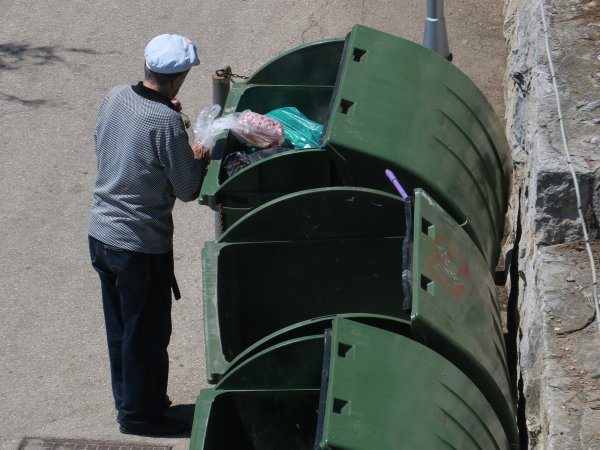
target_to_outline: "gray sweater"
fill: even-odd
[[[172,250],[173,225],[172,212],[175,200],[190,201],[197,198],[205,170],[205,163],[194,158],[183,121],[168,99],[140,84],[136,86],[118,86],[107,95],[99,109],[94,136],[97,159],[97,177],[88,232],[92,237],[117,248],[152,254],[165,253]]]

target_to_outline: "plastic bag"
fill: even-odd
[[[202,145],[211,149],[212,150],[216,141],[217,136],[225,130],[218,126],[217,118],[221,110],[220,106],[215,104],[205,108],[199,113],[193,128],[196,142],[198,142]]]
[[[284,152],[294,151],[287,147],[274,146],[269,148],[256,150],[255,152],[250,153],[239,151],[229,154],[223,161],[222,165],[225,177],[230,177],[240,170],[262,159]]]
[[[275,146],[280,146],[284,140],[284,129],[280,122],[272,118],[248,110],[242,111],[244,112],[231,114],[221,119],[228,121],[226,128],[231,130],[238,140],[248,146],[254,147],[265,148]]]
[[[273,110],[266,114],[268,116],[280,122],[283,126],[285,133],[285,139],[283,145],[289,147],[298,149],[309,148],[319,148],[321,145],[321,137],[323,130],[323,125],[309,119],[295,107],[285,107]]]
[[[216,141],[216,137],[224,131],[228,129],[245,145],[263,148],[281,145],[284,140],[284,130],[282,125],[275,119],[247,110],[217,118],[221,109],[219,105],[212,105],[202,110],[199,114],[193,129],[197,141],[208,148],[212,149]]]

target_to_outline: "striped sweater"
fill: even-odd
[[[180,115],[173,109],[170,100],[140,83],[135,86],[118,86],[107,95],[99,109],[94,136],[97,161],[97,177],[88,231],[89,235],[105,243],[118,248],[157,255],[172,250],[173,225],[172,212],[175,200],[190,201],[197,198],[205,171],[205,165],[202,161],[194,159],[186,130]]]

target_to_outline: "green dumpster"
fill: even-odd
[[[232,135],[226,135],[216,143],[200,197],[200,203],[209,206],[218,213],[216,217],[218,233],[225,231],[251,210],[277,197],[300,190],[343,184],[342,168],[323,151],[292,151],[276,155],[261,161],[227,179],[222,169],[221,162],[228,154],[245,149]],[[284,106],[294,105],[310,119],[323,124],[327,119],[335,82],[345,41],[339,39],[309,43],[282,54],[262,67],[245,82],[233,84],[222,113],[227,114],[248,109],[263,114]]]
[[[419,45],[385,33],[357,25],[344,41],[310,44],[291,51],[267,64],[245,83],[236,83],[225,105],[225,114],[249,108],[261,114],[282,106],[295,106],[311,119],[326,124],[322,148],[297,153],[290,152],[274,156],[272,160],[249,166],[227,179],[221,171],[221,159],[243,147],[229,134],[218,141],[201,193],[200,202],[218,211],[221,230],[226,230],[256,207],[279,196],[311,188],[344,185],[359,186],[390,192],[394,190],[383,174],[386,168],[393,169],[407,190],[421,187],[427,190],[457,222],[462,224],[483,254],[489,268],[494,268],[498,257],[510,187],[511,167],[510,154],[500,122],[489,104],[476,86],[451,63]],[[294,70],[282,70],[283,64],[289,60],[295,61]],[[281,68],[281,80],[276,79]],[[321,74],[319,60],[324,66]]]
[[[306,449],[390,450],[403,449],[514,449],[515,437],[506,433],[489,403],[470,379],[443,357],[421,344],[394,332],[338,317],[324,333],[279,342],[254,355],[239,365],[213,389],[202,390],[197,400],[190,450],[210,450],[235,449],[239,450]]]
[[[413,221],[410,230],[406,228],[404,203],[399,197],[370,189],[338,187],[303,191],[281,197],[256,209],[240,220],[216,241],[206,243],[202,255],[204,287],[203,296],[205,328],[206,367],[209,381],[216,382],[243,358],[247,349],[262,345],[260,341],[281,329],[324,316],[340,314],[365,314],[389,316],[410,324],[410,331],[404,334],[437,352],[461,369],[474,383],[493,406],[508,434],[516,434],[513,404],[498,305],[492,278],[485,261],[465,231],[423,190],[415,190]],[[408,305],[403,296],[402,272],[410,269],[412,287]],[[409,267],[403,267],[404,237],[409,232]],[[311,325],[313,331],[326,322],[316,322]]]
[[[293,324],[325,315],[344,313],[366,313],[400,317],[408,316],[402,309],[402,247],[405,218],[403,201],[396,196],[370,189],[339,187],[303,191],[278,198],[254,210],[240,220],[217,240],[206,242],[202,251],[203,295],[205,329],[206,365],[209,380],[217,380],[224,372],[228,364],[247,348],[268,335]]]

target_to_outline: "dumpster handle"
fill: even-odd
[[[405,201],[408,197],[407,193],[406,192],[400,184],[397,179],[395,175],[390,169],[385,169],[385,173],[388,178],[393,184],[400,194]]]

